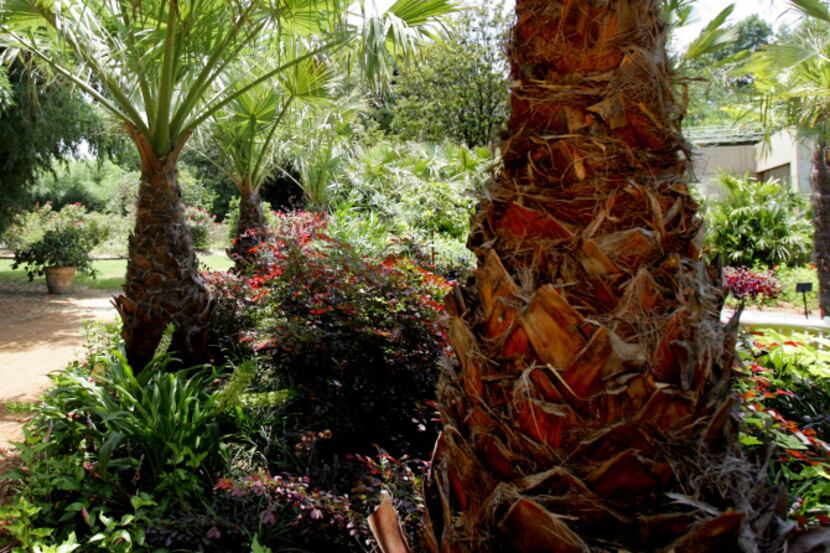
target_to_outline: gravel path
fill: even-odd
[[[113,293],[96,290],[78,290],[70,295],[56,296],[47,294],[45,284],[33,285],[17,285],[0,282],[0,450],[7,448],[10,442],[20,439],[21,420],[19,416],[11,415],[3,411],[1,404],[7,401],[33,401],[49,384],[48,374],[64,367],[79,357],[83,350],[84,336],[83,321],[88,320],[113,320],[117,315],[109,300]]]

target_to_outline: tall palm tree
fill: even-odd
[[[814,145],[811,177],[814,229],[814,258],[817,266],[819,286],[819,301],[822,317],[830,316],[830,10],[822,0],[790,0],[793,7],[807,18],[808,24],[786,42],[771,45],[756,54],[745,67],[755,76],[756,87],[761,93],[761,119],[768,131],[784,128],[795,128],[799,136],[811,140]]]
[[[480,262],[477,271],[447,299],[451,318],[450,337],[460,365],[445,375],[438,391],[444,430],[436,446],[431,476],[426,488],[428,542],[431,550],[440,553],[638,551],[696,552],[775,550],[774,497],[766,494],[761,476],[739,454],[729,382],[736,338],[719,324],[722,296],[715,272],[707,269],[700,257],[701,223],[688,187],[689,150],[679,131],[684,109],[675,96],[673,71],[665,49],[667,29],[660,0],[516,0],[517,17],[510,50],[512,72],[511,117],[503,149],[504,167],[475,218],[470,243]]]
[[[213,83],[247,48],[266,33],[306,33],[310,21],[344,9],[341,0],[281,0],[274,2],[231,0],[6,0],[0,6],[0,42],[7,47],[25,49],[82,90],[122,122],[140,153],[141,169],[135,230],[129,241],[129,259],[123,294],[114,301],[124,323],[123,334],[129,361],[142,368],[151,357],[167,324],[176,325],[173,347],[188,363],[205,360],[212,300],[197,271],[197,262],[183,215],[177,178],[176,160],[196,127],[252,88],[295,65],[342,42],[335,37],[281,66],[271,66],[216,90]]]

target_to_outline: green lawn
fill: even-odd
[[[120,289],[126,269],[126,260],[121,259],[117,260],[100,260],[94,261],[93,265],[98,274],[96,280],[84,275],[77,275],[74,282],[76,287],[116,291]],[[23,269],[11,270],[12,260],[2,259],[0,263],[0,282],[26,283],[29,279]],[[226,270],[232,266],[232,261],[224,254],[212,254],[210,255],[199,255],[200,262],[212,271],[221,271]]]

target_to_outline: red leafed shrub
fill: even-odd
[[[749,300],[753,302],[765,303],[775,301],[783,292],[781,283],[775,276],[773,271],[756,271],[743,267],[739,268],[725,267],[723,274],[724,286],[732,296],[738,300]]]
[[[147,533],[149,543],[154,546],[178,550],[213,552],[241,551],[254,534],[261,543],[282,550],[323,551],[361,551],[369,535],[368,525],[354,513],[348,496],[313,488],[309,478],[286,475],[273,476],[262,470],[245,476],[219,479],[209,501],[210,509],[195,511],[182,510],[162,520],[154,521]]]
[[[259,542],[275,551],[330,551],[362,553],[376,550],[367,520],[379,503],[381,490],[387,490],[391,495],[405,531],[412,544],[417,544],[419,532],[423,525],[423,503],[419,492],[430,463],[406,458],[395,458],[380,450],[373,457],[357,455],[349,461],[362,468],[362,474],[347,494],[319,489],[309,477],[286,474],[274,476],[262,470],[240,476],[219,478],[207,500],[210,508],[194,511],[187,509],[175,511],[170,516],[152,521],[147,532],[149,545],[176,550],[211,552],[242,551],[252,535],[257,535]]]
[[[289,450],[305,433],[330,431],[332,437],[316,444],[315,455],[370,454],[376,444],[397,454],[428,457],[435,437],[426,401],[434,398],[439,367],[448,352],[442,298],[449,288],[447,281],[405,259],[369,259],[356,254],[348,246],[325,235],[325,221],[314,214],[299,213],[280,216],[272,239],[258,246],[259,265],[253,274],[216,276],[209,278],[217,295],[220,333],[233,338],[236,343],[225,342],[243,356],[257,356],[260,367],[254,385],[260,392],[292,388],[292,400],[280,407],[285,416]]]

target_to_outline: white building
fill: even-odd
[[[747,175],[762,180],[776,178],[790,185],[795,193],[809,194],[811,189],[810,180],[812,161],[812,152],[810,144],[799,140],[792,131],[784,131],[774,134],[768,142],[764,141],[763,133],[756,130],[706,127],[686,129],[686,135],[694,147],[693,156],[695,181],[701,193],[707,196],[717,196],[721,194],[719,175],[724,172],[736,175]]]

